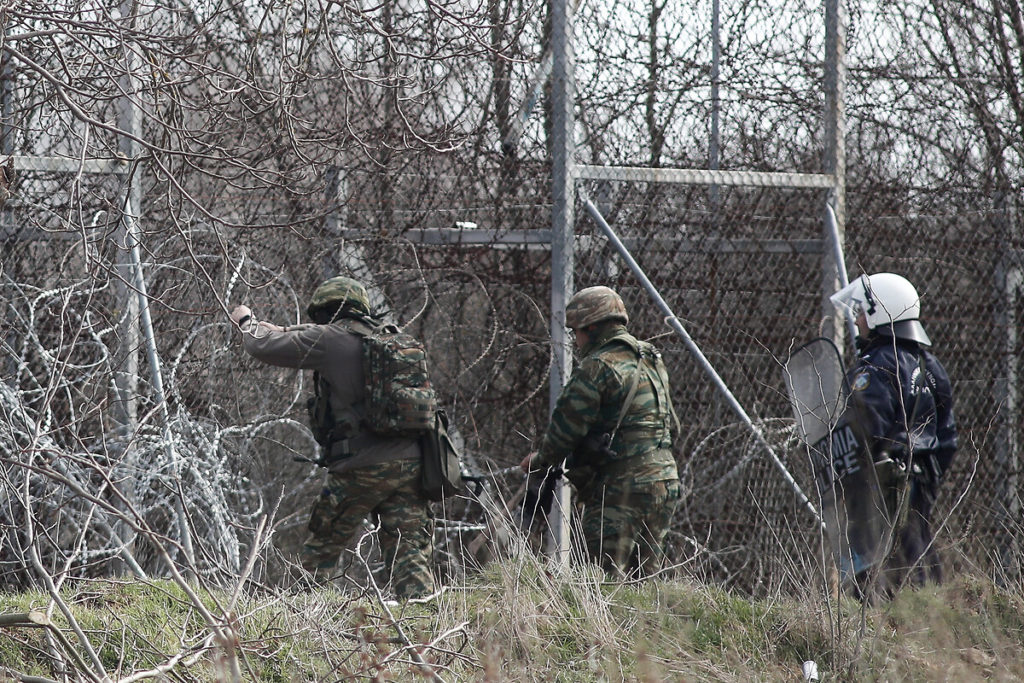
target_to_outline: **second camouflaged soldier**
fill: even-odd
[[[590,559],[600,564],[610,576],[649,575],[660,569],[664,558],[664,542],[681,495],[676,463],[671,448],[676,419],[671,403],[668,377],[660,353],[652,344],[638,340],[627,331],[628,315],[620,295],[606,286],[583,288],[566,305],[566,326],[573,330],[581,361],[560,394],[538,452],[527,455],[521,464],[526,471],[558,466],[564,461],[568,477],[577,489],[580,519]]]

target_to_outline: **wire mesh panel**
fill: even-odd
[[[602,197],[603,214],[692,338],[704,358],[697,356],[667,324],[663,313],[598,233],[582,239],[576,255],[576,278],[579,288],[600,282],[613,286],[625,297],[635,335],[653,340],[664,352],[682,428],[674,446],[680,464],[686,493],[677,523],[679,562],[696,557],[704,573],[751,588],[760,581],[779,582],[785,574],[771,571],[785,551],[803,551],[814,538],[815,522],[745,420],[752,420],[792,472],[804,474],[807,466],[799,449],[793,447],[792,420],[781,419],[788,411],[780,365],[796,341],[816,335],[823,261],[818,213],[821,191],[736,188],[720,188],[716,207],[709,206],[708,187],[616,182],[582,189],[590,195]],[[747,415],[737,414],[712,377],[708,366],[717,373]],[[787,542],[780,546],[774,529],[786,529]]]

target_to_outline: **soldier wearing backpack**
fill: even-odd
[[[312,323],[281,327],[265,321],[255,321],[248,306],[237,306],[230,314],[243,333],[243,347],[253,357],[274,366],[314,370],[314,396],[309,402],[311,426],[321,450],[317,463],[328,470],[326,483],[310,514],[308,538],[303,548],[302,563],[305,569],[322,579],[332,574],[340,555],[367,519],[376,522],[385,575],[396,598],[412,598],[433,592],[431,517],[421,487],[421,436],[415,427],[403,430],[401,424],[385,426],[371,418],[371,392],[367,386],[366,349],[369,340],[380,328],[380,322],[371,316],[368,294],[361,282],[341,276],[326,280],[315,291],[307,310]],[[414,420],[433,420],[434,398],[425,370],[422,348],[410,345],[399,350],[419,363],[411,367],[420,386],[410,388],[407,397],[389,413],[400,416],[411,414]]]
[[[672,448],[672,431],[678,427],[671,401],[667,371],[655,346],[637,339],[627,332],[628,315],[620,295],[606,286],[583,288],[566,305],[566,326],[573,330],[582,359],[558,398],[538,452],[527,455],[520,464],[526,472],[565,464],[566,474],[577,490],[583,531],[590,560],[600,563],[608,575],[651,574],[660,569],[664,554],[664,542],[682,492]]]

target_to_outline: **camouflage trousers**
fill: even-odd
[[[638,482],[628,477],[593,485],[580,493],[580,521],[590,560],[599,563],[610,576],[640,576],[651,575],[661,569],[664,559],[664,543],[681,496],[681,488],[678,480],[650,481]]]
[[[334,569],[341,554],[358,532],[364,531],[364,519],[375,523],[378,529],[377,536],[384,567],[381,583],[389,587],[394,595],[401,598],[417,597],[432,592],[434,583],[431,560],[433,539],[432,524],[427,502],[420,494],[421,467],[418,459],[408,459],[355,469],[341,474],[329,473],[324,489],[312,509],[309,524],[310,535],[303,546],[302,564],[306,570],[323,575]]]

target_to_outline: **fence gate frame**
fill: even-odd
[[[551,247],[552,252],[551,335],[554,350],[551,378],[551,408],[567,378],[571,356],[565,342],[566,337],[564,305],[573,292],[576,180],[590,180],[707,185],[713,198],[721,186],[732,186],[822,189],[826,194],[822,207],[822,245],[832,242],[834,249],[822,248],[821,304],[823,316],[833,309],[828,299],[846,276],[842,258],[845,240],[845,98],[846,80],[845,9],[840,0],[825,0],[824,146],[823,171],[819,174],[724,171],[718,169],[718,71],[719,41],[718,0],[713,0],[712,23],[712,136],[708,169],[676,169],[579,165],[574,164],[574,68],[570,0],[551,0],[552,73],[551,77],[552,133],[552,214]],[[569,494],[563,480],[559,485],[551,523],[555,563],[564,564],[569,558]],[[823,334],[839,341],[843,333],[843,321],[832,315],[833,325]],[[761,436],[723,385],[727,400],[755,432],[755,437]]]

